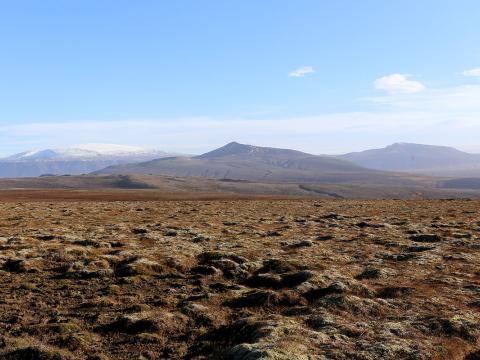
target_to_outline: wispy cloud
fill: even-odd
[[[426,88],[422,83],[417,81],[409,80],[410,75],[404,74],[394,73],[396,74],[387,75],[375,80],[374,83],[375,88],[379,90],[383,90],[391,94],[404,94],[423,92]]]
[[[293,71],[288,74],[289,77],[303,77],[309,74],[314,73],[315,73],[315,69],[311,66],[303,66]]]
[[[0,141],[3,146],[4,156],[13,153],[8,148],[18,146],[18,142],[10,144],[10,139],[23,139],[22,150],[33,148],[58,147],[78,143],[102,142],[134,145],[187,153],[199,153],[210,150],[233,140],[248,143],[268,146],[292,148],[314,153],[337,153],[387,145],[392,142],[401,141],[428,143],[435,142],[480,151],[476,134],[480,133],[480,117],[470,113],[454,113],[409,108],[380,111],[335,113],[304,117],[249,119],[238,119],[234,120],[207,118],[115,121],[93,121],[50,123],[35,123],[0,127]]]
[[[415,111],[425,111],[430,113],[445,112],[459,114],[468,114],[477,116],[480,120],[480,85],[462,85],[452,87],[432,89],[428,89],[419,93],[391,93],[383,96],[371,97],[363,99],[372,103],[391,107],[392,111],[404,110]]]
[[[480,77],[480,68],[476,68],[468,70],[467,70],[463,72],[464,77],[465,76],[472,77]]]
[[[423,84],[408,79],[404,74],[382,83],[391,85],[384,95],[362,99],[368,103],[368,110],[360,112],[346,112],[328,113],[299,117],[283,117],[271,112],[251,114],[235,119],[228,119],[211,117],[140,119],[109,121],[39,122],[0,125],[1,156],[33,148],[59,147],[77,143],[113,143],[133,145],[187,153],[199,153],[210,150],[233,140],[260,145],[292,148],[314,153],[338,153],[382,146],[399,141],[450,145],[465,150],[480,152],[480,146],[477,139],[480,132],[480,84],[427,89]],[[396,91],[392,91],[392,83],[397,85]]]

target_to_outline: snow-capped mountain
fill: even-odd
[[[171,155],[162,151],[146,149],[138,147],[110,144],[81,144],[63,148],[57,148],[36,150],[32,150],[12,155],[1,160],[10,160],[14,161],[25,160],[38,160],[61,159],[83,159],[112,158],[119,158],[146,157]]]
[[[0,177],[14,177],[39,176],[44,174],[65,175],[75,175],[99,170],[107,166],[145,161],[166,157],[179,155],[157,150],[138,147],[112,144],[81,144],[68,147],[31,150],[16,154],[0,159]]]

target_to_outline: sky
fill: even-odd
[[[258,145],[292,148],[318,154],[332,154],[382,147],[395,142],[411,142],[454,146],[462,150],[480,153],[480,2],[476,0],[441,1],[437,0],[341,0],[329,1],[307,0],[182,0],[168,1],[146,0],[131,1],[123,0],[10,0],[0,2],[0,156],[31,149],[59,147],[82,143],[111,143],[140,146],[187,153],[202,153],[232,141]]]

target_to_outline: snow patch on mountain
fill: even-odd
[[[3,159],[5,161],[38,161],[47,160],[70,159],[90,159],[113,158],[139,158],[150,157],[154,158],[155,156],[162,157],[170,154],[159,150],[147,149],[140,147],[111,144],[99,144],[94,143],[90,144],[80,144],[69,147],[60,148],[44,149],[31,150],[24,152],[12,155]]]

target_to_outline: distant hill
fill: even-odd
[[[438,186],[439,188],[450,189],[471,189],[480,190],[480,178],[458,178],[456,179],[450,179],[439,182]]]
[[[78,199],[156,200],[169,199],[213,199],[217,198],[230,199],[246,197],[298,197],[340,199],[344,198],[367,199],[415,199],[438,198],[480,198],[480,188],[478,184],[456,183],[437,184],[433,186],[395,186],[387,185],[339,183],[335,184],[323,183],[299,183],[214,179],[210,179],[199,177],[176,177],[160,175],[146,175],[142,174],[122,175],[109,175],[49,176],[42,177],[7,179],[0,179],[0,200],[9,199],[17,201],[21,199]]]
[[[287,182],[362,183],[397,185],[414,185],[416,181],[404,176],[367,169],[346,160],[330,156],[319,156],[293,150],[254,146],[232,142],[220,148],[198,156],[190,157],[175,157],[165,158],[134,164],[111,166],[97,172],[99,174],[156,174],[187,177],[185,176],[202,177],[216,179],[230,179],[256,181]]]
[[[119,164],[140,162],[167,156],[172,156],[173,154],[155,150],[150,150],[136,147],[108,144],[86,144],[70,147],[49,149],[33,150],[15,154],[0,160],[0,177],[7,178],[40,176],[46,174],[60,175],[65,174],[73,175],[93,172],[111,165]]]
[[[354,152],[339,156],[339,158],[350,161],[358,165],[373,169],[387,171],[396,171],[422,173],[430,175],[462,177],[467,176],[480,176],[480,155],[463,152],[451,147],[405,143],[396,143],[385,148],[368,150],[360,152]]]

